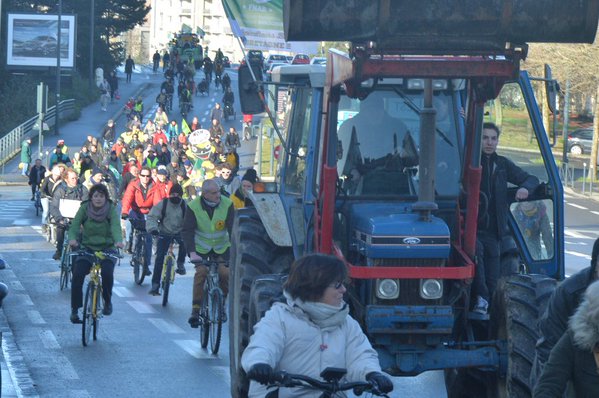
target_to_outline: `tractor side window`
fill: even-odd
[[[287,166],[285,172],[285,181],[286,191],[290,193],[300,193],[304,191],[306,162],[308,139],[310,130],[311,108],[312,100],[311,89],[299,89],[297,92],[297,97],[293,107],[287,107],[285,111],[287,114],[284,118],[289,124],[286,129],[287,135],[287,141],[290,151],[286,154],[287,160]]]
[[[553,245],[553,204],[551,200],[548,199],[544,200],[535,200],[512,203],[510,210],[516,222],[516,224],[520,232],[533,260],[543,260],[552,258],[554,254]]]

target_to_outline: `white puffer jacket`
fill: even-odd
[[[347,368],[347,373],[342,382],[355,381],[364,381],[368,373],[381,371],[378,356],[358,324],[349,314],[344,323],[330,331],[323,331],[309,319],[306,313],[298,307],[280,303],[276,303],[256,325],[248,346],[243,353],[241,363],[246,373],[255,363],[269,363],[275,371],[283,370],[289,373],[301,374],[320,379],[320,373],[327,367]],[[296,397],[319,397],[321,392],[299,388],[284,388],[279,391],[279,398]],[[264,385],[251,381],[249,397],[264,397],[268,391]]]

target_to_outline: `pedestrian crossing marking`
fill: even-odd
[[[578,257],[584,258],[588,260],[591,260],[591,256],[590,256],[587,254],[577,252],[573,251],[565,250],[565,254],[567,254]]]
[[[153,308],[148,304],[144,302],[138,301],[127,301],[128,304],[135,310],[139,313],[142,314],[149,314],[156,313],[156,310]]]

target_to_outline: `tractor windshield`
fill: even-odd
[[[420,146],[420,114],[424,100],[422,91],[405,91],[390,87],[371,92],[364,100],[353,99],[346,96],[341,97],[338,112],[338,170],[345,190],[350,196],[371,195],[418,195],[418,168],[420,151],[427,149]],[[450,91],[435,92],[433,104],[437,112],[436,121],[435,148],[437,164],[435,186],[437,195],[457,195],[459,191],[459,181],[461,173],[461,143],[456,115],[461,113],[455,103]]]

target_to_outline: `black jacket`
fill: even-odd
[[[552,351],[550,356],[539,381],[535,387],[533,394],[533,398],[562,398],[567,386],[568,381],[571,381],[577,398],[595,398],[599,397],[599,375],[597,372],[597,366],[592,351],[581,349],[574,344],[574,337],[572,331],[568,330],[560,339]]]
[[[560,339],[568,327],[568,320],[574,313],[581,301],[584,293],[591,281],[591,268],[588,267],[571,276],[565,280],[556,288],[551,297],[544,313],[541,317],[538,324],[539,326],[540,338],[537,343],[536,350],[538,359],[544,364],[549,357],[550,351]]]
[[[40,185],[44,177],[46,170],[47,169],[43,166],[37,167],[34,165],[30,168],[29,175],[29,185],[33,185],[37,186]]]
[[[538,178],[527,173],[507,158],[494,153],[488,157],[483,154],[481,162],[483,165],[483,175],[481,179],[481,193],[483,193],[489,198],[487,215],[479,218],[479,232],[485,232],[501,238],[508,230],[508,194],[507,190],[509,182],[521,188],[526,188],[531,194],[539,184]],[[485,167],[484,163],[488,160],[490,161],[489,167]],[[484,211],[482,205],[480,210]]]

